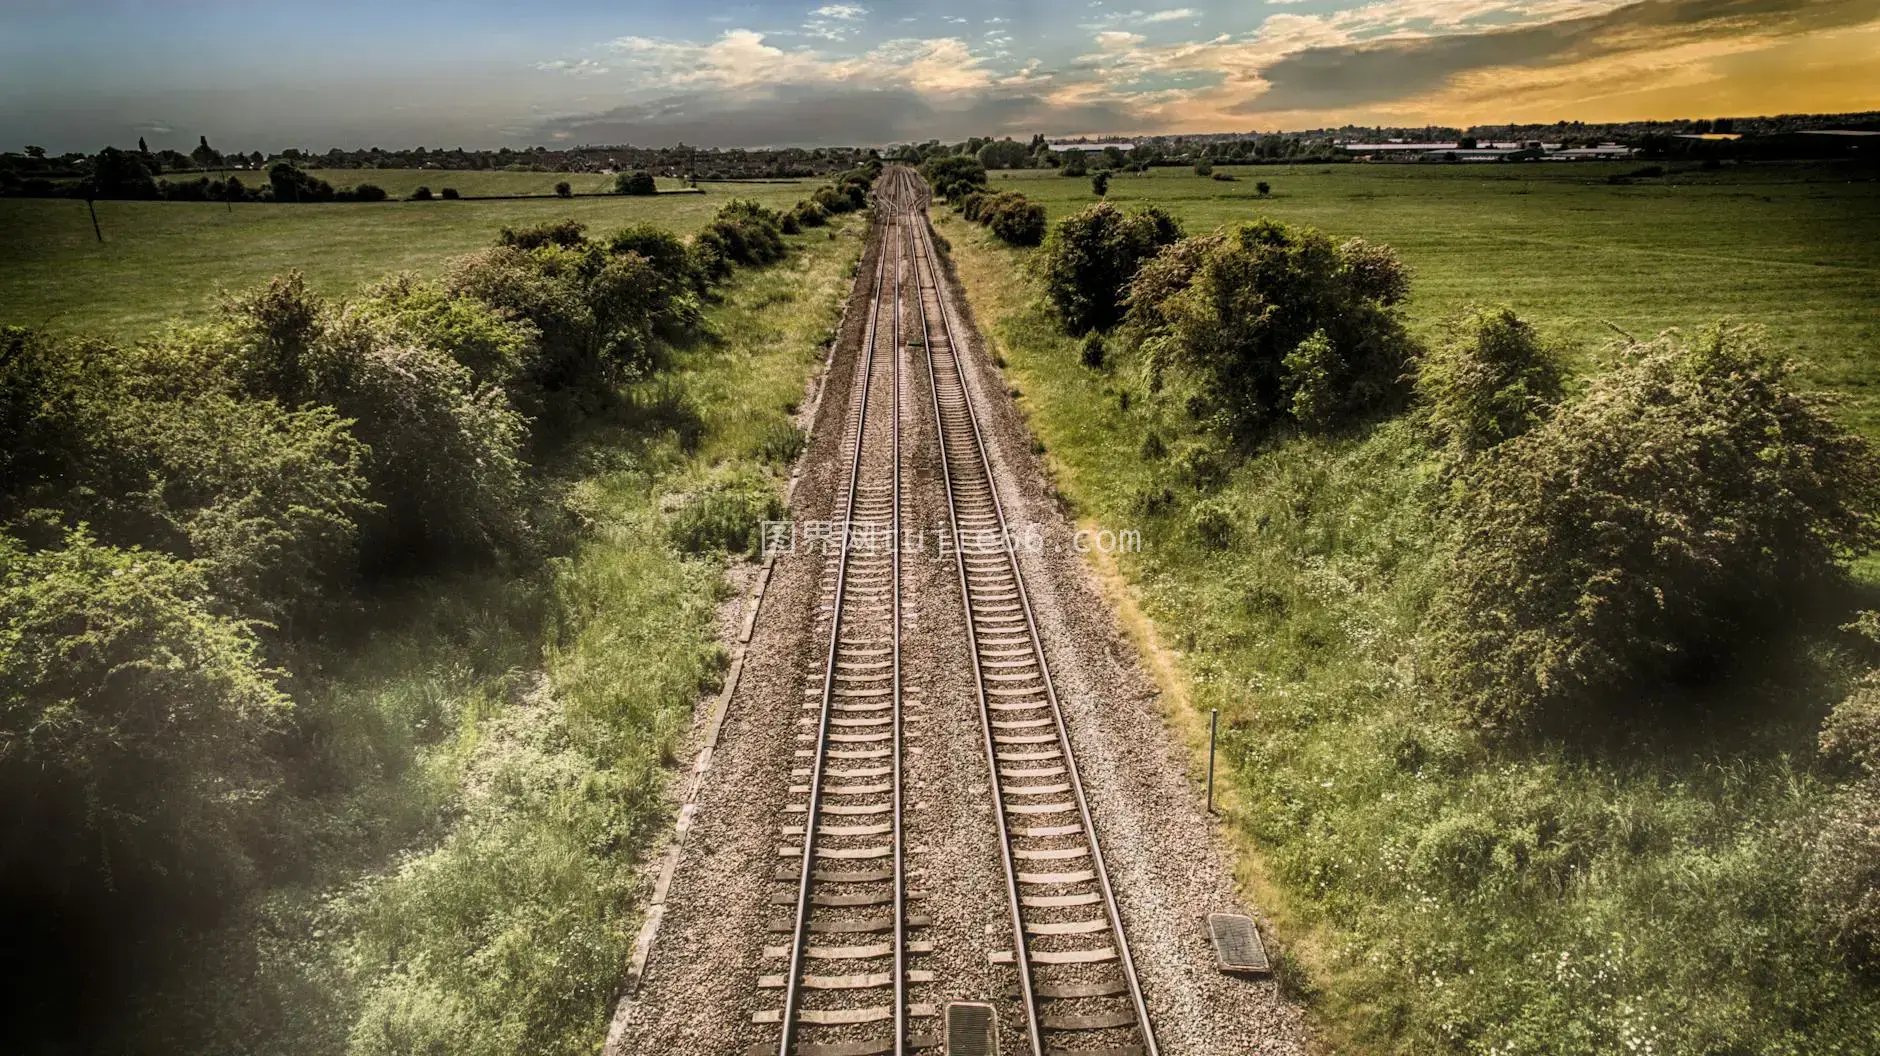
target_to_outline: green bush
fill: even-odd
[[[1630,349],[1624,360],[1594,378],[1587,392],[1532,430],[1492,448],[1466,472],[1455,501],[1459,535],[1430,623],[1433,630],[1432,676],[1485,728],[1569,723],[1601,701],[1643,702],[1663,680],[1723,670],[1757,632],[1793,616],[1812,590],[1842,581],[1839,558],[1880,544],[1880,473],[1865,443],[1833,424],[1816,401],[1790,388],[1791,367],[1769,353],[1755,330],[1721,327],[1688,339],[1673,333]]]
[[[362,319],[340,319],[321,343],[319,399],[355,421],[352,432],[371,448],[365,471],[381,513],[370,520],[362,543],[370,560],[387,565],[424,562],[432,555],[481,558],[528,549],[522,450],[527,428],[499,388],[478,386],[467,368],[428,346],[404,344]]]
[[[616,175],[615,193],[623,195],[642,196],[656,195],[658,191],[657,182],[651,174],[643,171],[635,171]]]
[[[1044,240],[1047,226],[1045,208],[1040,204],[1029,200],[1020,195],[1003,196],[992,207],[992,211],[987,223],[994,235],[1009,244],[1022,247],[1038,246]]]
[[[1098,203],[1060,221],[1045,241],[1043,271],[1046,292],[1064,328],[1073,335],[1111,328],[1121,317],[1121,300],[1138,267],[1165,246],[1181,239],[1180,228],[1173,218],[1153,207],[1127,214],[1110,203]]]
[[[792,209],[790,214],[795,218],[799,226],[806,229],[823,226],[828,222],[829,211],[815,201],[806,200],[800,202]]]
[[[78,530],[54,548],[29,552],[0,536],[0,792],[10,806],[0,868],[16,898],[29,891],[64,911],[103,915],[112,906],[168,917],[187,904],[212,904],[237,893],[251,881],[277,777],[262,744],[286,722],[291,705],[259,662],[256,639],[240,622],[212,611],[198,567],[156,552],[108,547]]]
[[[511,318],[480,298],[452,295],[442,284],[406,273],[391,277],[370,288],[354,310],[377,323],[401,341],[441,351],[468,369],[478,384],[495,386],[511,393],[525,367],[538,353],[539,332],[527,321]]]
[[[1105,341],[1101,333],[1094,331],[1086,335],[1080,350],[1080,360],[1084,366],[1093,369],[1102,369],[1106,359],[1107,349]]]
[[[1210,549],[1225,549],[1231,545],[1237,534],[1238,512],[1233,505],[1221,498],[1208,498],[1195,503],[1189,511],[1187,527],[1197,540]]]
[[[558,221],[549,221],[524,229],[501,228],[498,239],[500,245],[526,249],[534,249],[546,246],[575,247],[586,243],[585,225],[573,219],[563,219]]]
[[[444,284],[454,295],[478,298],[534,326],[540,335],[534,359],[523,365],[519,406],[539,406],[552,434],[559,434],[569,416],[590,413],[612,403],[616,382],[642,374],[651,364],[650,337],[672,306],[651,264],[637,254],[611,254],[595,243],[573,248],[546,246],[526,251],[512,246],[489,250],[454,262]]]
[[[616,254],[636,254],[650,264],[651,276],[657,287],[652,317],[655,329],[669,340],[679,340],[697,326],[701,309],[699,298],[706,290],[707,282],[690,247],[670,231],[652,224],[642,224],[616,231],[606,242],[609,252]]]
[[[1442,442],[1464,455],[1475,454],[1536,426],[1562,397],[1562,370],[1556,354],[1541,345],[1530,327],[1506,307],[1470,308],[1450,322],[1446,340],[1426,354],[1419,366],[1417,385],[1431,425]]]
[[[1842,789],[1815,842],[1803,891],[1808,905],[1825,926],[1830,945],[1857,965],[1870,966],[1880,963],[1880,782],[1870,778]]]
[[[0,365],[0,422],[9,437],[0,464],[0,524],[38,545],[51,545],[61,529],[85,522],[107,544],[155,549],[198,562],[198,570],[229,612],[287,629],[300,618],[322,613],[353,573],[358,524],[374,512],[363,475],[366,450],[333,409],[314,405],[291,411],[272,401],[242,399],[203,383],[200,360],[154,356],[146,364],[136,352],[59,342],[16,332]],[[164,392],[181,374],[188,391]]]
[[[1466,894],[1481,885],[1491,871],[1499,838],[1499,830],[1492,820],[1466,811],[1444,816],[1427,826],[1418,837],[1408,865],[1413,875],[1435,886]]]
[[[1132,330],[1156,376],[1177,372],[1192,389],[1189,412],[1233,435],[1250,438],[1283,419],[1321,430],[1391,406],[1403,397],[1414,349],[1387,300],[1391,287],[1374,266],[1358,266],[1320,232],[1261,219],[1210,239],[1205,245],[1164,250],[1167,259],[1145,265],[1128,297]],[[1363,262],[1374,265],[1378,254],[1366,251]]]
[[[525,425],[501,389],[478,385],[471,370],[437,349],[399,341],[397,329],[375,325],[373,311],[334,311],[317,301],[295,274],[228,304],[229,332],[225,347],[206,350],[208,360],[229,364],[249,395],[292,403],[311,402],[330,406],[353,421],[352,433],[371,449],[364,470],[379,511],[369,524],[364,548],[374,565],[398,565],[439,553],[488,557],[525,539],[520,454]],[[255,365],[283,360],[276,346],[296,348],[294,386],[269,376]],[[524,255],[532,258],[578,251],[543,248]]]
[[[706,248],[706,271],[714,280],[727,276],[732,265],[761,267],[781,259],[788,249],[782,239],[781,218],[778,213],[750,200],[735,200],[722,207],[712,222],[697,237],[695,245]]]
[[[969,221],[986,224],[995,236],[1009,244],[1023,247],[1037,245],[1043,240],[1047,226],[1045,208],[1016,192],[1001,192],[973,191],[960,198],[961,215]]]

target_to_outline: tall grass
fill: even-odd
[[[1441,521],[1431,512],[1442,486],[1419,425],[1405,418],[1340,438],[1280,437],[1217,481],[1195,469],[1207,459],[1147,400],[1138,366],[1115,342],[1099,368],[1084,364],[1079,343],[1054,330],[1023,257],[954,221],[943,224],[968,291],[1079,518],[1143,531],[1143,553],[1118,557],[1119,572],[1169,648],[1182,697],[1198,710],[1219,708],[1230,804],[1228,820],[1265,907],[1276,915],[1287,985],[1315,1002],[1320,1023],[1338,1051],[1405,1053],[1851,1053],[1872,1051],[1880,1028],[1880,990],[1839,965],[1820,938],[1799,895],[1806,847],[1827,802],[1827,783],[1814,773],[1813,732],[1849,674],[1830,645],[1797,636],[1714,694],[1709,721],[1674,730],[1629,731],[1607,743],[1496,745],[1476,739],[1427,689],[1417,670],[1421,616],[1438,585]]]

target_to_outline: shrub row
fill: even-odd
[[[499,562],[529,564],[544,555],[535,464],[594,410],[637,416],[643,408],[616,402],[619,383],[657,370],[660,341],[695,329],[709,285],[735,266],[768,264],[784,252],[777,213],[734,201],[691,243],[649,226],[594,239],[573,221],[502,232],[497,246],[454,262],[438,280],[395,275],[346,303],[318,297],[296,273],[226,299],[218,319],[127,349],[8,328],[0,337],[0,589],[0,788],[26,809],[10,828],[0,869],[74,919],[99,919],[128,904],[146,907],[145,919],[171,919],[166,907],[220,905],[280,855],[279,787],[293,759],[320,756],[318,719],[297,719],[284,666],[308,664],[367,584],[403,573]],[[678,532],[689,542],[745,546],[737,526],[753,495],[730,485]]]

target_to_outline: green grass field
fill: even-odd
[[[1219,167],[1238,179],[1228,183],[1170,168],[1112,178],[1107,197],[1122,206],[1155,202],[1179,218],[1190,234],[1263,215],[1390,244],[1414,270],[1410,322],[1426,333],[1464,302],[1504,302],[1580,356],[1600,350],[1617,337],[1607,323],[1638,335],[1726,319],[1766,324],[1775,343],[1808,364],[1811,381],[1849,396],[1849,418],[1869,432],[1880,432],[1880,375],[1873,358],[1880,350],[1880,186],[1870,169],[1815,165],[1767,165],[1608,184],[1608,176],[1635,171],[1638,163],[1541,164],[1511,165],[1374,165]],[[1053,220],[1096,201],[1089,180],[1028,171],[992,173],[992,187],[1017,189],[1045,205]],[[1272,184],[1270,198],[1257,194],[1258,180]]]
[[[686,235],[700,228],[730,199],[750,198],[772,207],[788,207],[809,194],[822,181],[808,180],[790,183],[706,184],[706,194],[637,198],[617,197],[296,205],[99,202],[97,211],[106,242],[95,241],[84,202],[70,200],[0,199],[0,323],[95,334],[125,341],[143,336],[170,319],[199,317],[215,303],[218,288],[248,285],[296,268],[323,294],[341,295],[398,270],[432,271],[449,258],[492,245],[498,230],[572,217],[598,232],[641,222],[654,222]],[[462,193],[531,193],[574,175],[549,173],[441,173],[410,170],[369,170],[370,180],[399,195],[423,183],[436,190],[455,185]],[[334,178],[366,174],[366,169],[318,173],[337,186],[360,182]],[[478,192],[469,178],[487,181]]]

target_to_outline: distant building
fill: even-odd
[[[1338,144],[1348,154],[1380,160],[1410,161],[1419,160],[1453,160],[1474,162],[1544,160],[1582,160],[1630,157],[1635,149],[1615,144],[1606,144],[1589,148],[1563,148],[1562,144],[1537,141],[1480,141],[1466,147],[1457,142],[1421,142],[1388,141]]]

